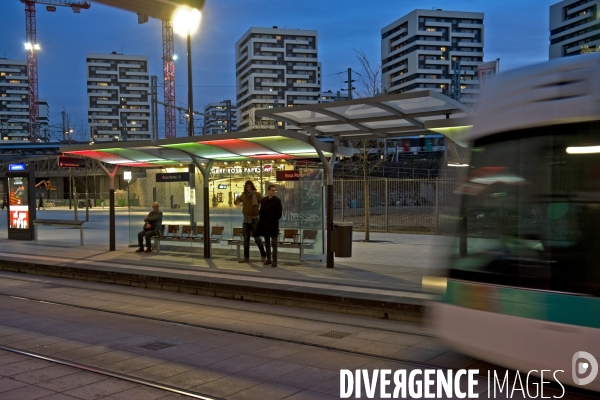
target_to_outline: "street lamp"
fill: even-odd
[[[68,139],[68,146],[72,145],[71,144],[71,141],[72,135],[74,131],[73,129],[69,129],[65,131],[65,135],[67,135]]]
[[[128,184],[127,188],[128,188],[128,207],[130,210],[130,181],[132,177],[132,172],[130,171],[124,171],[124,179],[127,180]]]
[[[191,44],[191,35],[196,32],[200,24],[201,18],[201,14],[199,10],[185,6],[181,6],[176,11],[173,18],[173,30],[179,35],[187,38],[187,53],[188,75],[188,115],[190,116],[188,120],[188,136],[193,136],[193,102],[192,67]]]
[[[201,12],[197,9],[185,6],[181,6],[176,11],[173,17],[173,30],[179,35],[187,38],[187,57],[188,79],[188,137],[194,136],[193,126],[194,122],[193,112],[193,96],[192,73],[191,39],[191,35],[196,32],[199,27],[201,19]],[[206,202],[208,197],[207,193],[208,189],[205,181],[205,208],[204,223],[206,231],[204,236],[205,252],[205,258],[209,251],[207,239],[209,234],[207,221],[208,220]],[[196,165],[193,163],[189,165],[189,174],[190,178],[189,183],[190,190],[195,190],[195,175]],[[190,224],[195,228],[196,227],[194,215],[194,205],[190,204],[189,208],[190,220]]]

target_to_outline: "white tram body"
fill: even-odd
[[[436,333],[454,348],[464,353],[500,366],[521,371],[564,370],[556,376],[562,384],[600,392],[600,374],[594,379],[600,360],[600,54],[584,54],[500,74],[485,89],[468,138],[471,146],[471,161],[464,179],[456,185],[455,192],[460,196],[457,250],[449,259],[446,293],[433,307]],[[589,353],[597,362],[583,358],[579,352]],[[545,373],[544,378],[552,378],[552,374]],[[591,382],[581,385],[591,376]]]

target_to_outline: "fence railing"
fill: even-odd
[[[334,181],[334,220],[339,221],[353,222],[355,231],[365,231],[365,213],[369,212],[369,232],[411,233],[422,234],[444,234],[450,232],[454,223],[448,216],[453,208],[452,203],[454,199],[452,191],[455,180],[436,178],[406,179],[380,178],[367,177],[366,183],[363,179],[339,179]],[[365,190],[368,194],[368,201],[365,195]]]

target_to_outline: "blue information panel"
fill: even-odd
[[[26,164],[24,163],[20,163],[16,164],[9,164],[9,171],[13,172],[20,171],[26,171]]]

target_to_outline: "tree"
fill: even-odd
[[[370,193],[367,179],[371,172],[384,161],[387,155],[384,154],[386,146],[385,139],[352,139],[346,141],[346,145],[359,151],[353,158],[355,165],[360,171],[363,178],[364,212],[365,235],[364,242],[370,242]],[[381,64],[372,64],[363,50],[359,50],[353,49],[361,66],[361,70],[358,74],[360,84],[355,92],[358,98],[362,98],[373,97],[382,95],[381,86],[381,73],[382,69]],[[383,153],[383,157],[379,156]]]
[[[253,130],[267,130],[276,129],[279,127],[276,121],[272,119],[268,118],[255,117],[255,111],[261,108],[251,108],[248,117],[248,129]]]
[[[370,242],[370,195],[371,193],[369,189],[368,178],[375,168],[376,168],[384,161],[381,156],[383,148],[383,140],[377,139],[351,139],[346,142],[347,146],[355,149],[359,151],[353,156],[353,162],[363,179],[364,219],[365,233],[364,242]]]
[[[381,84],[381,80],[382,64],[372,64],[365,53],[362,49],[359,50],[353,49],[361,66],[360,72],[358,73],[359,77],[360,86],[355,92],[358,98],[373,97],[382,95]]]

